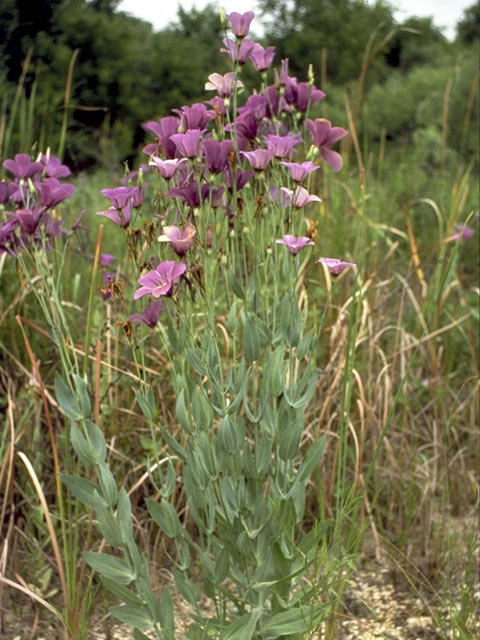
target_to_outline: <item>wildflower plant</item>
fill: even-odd
[[[312,82],[303,83],[288,75],[288,61],[284,61],[274,84],[266,86],[266,74],[275,53],[246,38],[254,13],[228,15],[234,38],[223,40],[233,68],[228,74],[211,73],[204,88],[217,94],[207,102],[173,110],[176,115],[145,123],[144,129],[157,137],[143,149],[148,156],[149,184],[144,184],[142,171],[136,184],[102,190],[110,205],[99,213],[114,232],[124,235],[132,281],[122,294],[134,304],[130,339],[135,360],[143,362],[149,343],[162,348],[167,357],[180,435],[159,419],[154,389],[140,366],[144,384],[134,392],[158,449],[160,440],[169,447],[166,468],[157,457],[149,475],[158,492],[146,500],[148,512],[170,543],[166,545],[177,590],[191,606],[191,620],[185,637],[230,640],[302,638],[319,626],[330,611],[331,562],[320,563],[320,554],[333,527],[332,520],[305,521],[307,486],[318,470],[326,444],[325,434],[307,444],[303,441],[306,412],[317,390],[319,318],[309,305],[310,288],[305,275],[319,255],[306,227],[306,215],[315,216],[322,202],[312,185],[317,171],[340,170],[341,158],[331,147],[348,133],[323,119],[308,120],[310,107],[325,96]],[[148,562],[135,540],[130,501],[125,487],[119,489],[107,462],[105,437],[93,419],[88,378],[65,358],[62,376],[56,376],[56,398],[70,424],[70,441],[82,464],[95,471],[96,481],[66,472],[61,478],[75,497],[94,511],[98,526],[107,544],[120,552],[85,552],[83,556],[105,586],[122,604],[111,607],[112,615],[134,627],[137,640],[151,627],[162,640],[175,637],[172,598],[167,586],[159,599],[153,589]],[[56,161],[32,163],[24,157],[7,162],[16,184],[0,192],[22,205],[0,228],[1,250],[14,253],[27,236],[34,236],[43,215],[69,190],[56,183],[65,173]],[[261,89],[247,97],[239,76],[249,60],[262,75]],[[335,259],[320,259],[334,275],[355,264]],[[174,508],[174,497],[181,484],[186,496],[186,510],[181,514]],[[48,176],[35,197],[31,185],[41,171]],[[202,593],[212,601],[215,614],[207,614],[200,605]],[[200,568],[202,588],[193,579],[193,566]],[[347,553],[335,567],[337,576],[348,561]],[[51,220],[44,218],[46,235],[54,233]],[[101,257],[97,246],[94,276]],[[104,299],[111,297],[112,288],[106,287]]]

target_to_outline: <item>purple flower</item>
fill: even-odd
[[[161,300],[157,299],[143,310],[140,315],[136,314],[130,315],[130,320],[137,324],[142,323],[150,328],[154,328],[158,322],[159,317],[160,313],[164,311],[164,306]]]
[[[171,159],[163,160],[157,157],[152,157],[148,165],[156,167],[160,174],[164,179],[169,180],[175,175],[180,165],[188,161],[186,158],[176,159]]]
[[[116,209],[120,210],[124,208],[131,199],[132,195],[132,187],[122,187],[124,186],[111,189],[105,189],[101,190],[102,195],[103,195],[109,199],[112,206]]]
[[[190,130],[185,133],[178,133],[171,136],[170,138],[175,144],[180,155],[189,158],[195,158],[199,154],[200,148],[200,140],[202,133],[202,131],[195,129],[194,130]]]
[[[312,202],[321,202],[321,200],[318,196],[314,195],[310,195],[306,189],[299,186],[293,191],[283,187],[280,189],[288,198],[290,202],[294,207],[299,208],[303,207]]]
[[[465,224],[456,225],[456,227],[450,239],[451,241],[455,241],[460,240],[464,242],[469,240],[474,234],[474,229],[469,226]]]
[[[248,12],[241,14],[237,12],[233,12],[227,15],[227,18],[230,20],[232,31],[237,38],[243,38],[247,35],[249,31],[250,25],[255,15],[253,11],[248,11]]]
[[[253,111],[245,111],[238,116],[235,121],[232,128],[234,129],[238,137],[242,139],[251,140],[256,137],[258,129],[258,122]]]
[[[115,259],[115,256],[112,254],[104,253],[100,253],[100,265],[103,267],[107,267],[111,266],[111,265]]]
[[[258,43],[254,43],[253,51],[250,54],[250,59],[255,69],[260,72],[266,71],[272,64],[275,53],[275,47],[271,46],[265,49],[263,46]]]
[[[97,212],[96,215],[102,216],[106,217],[110,219],[118,226],[125,228],[129,226],[131,219],[131,208],[129,203],[121,209],[116,209],[115,207],[111,207],[104,211]]]
[[[222,197],[225,190],[224,186],[220,186],[215,188],[211,188],[210,193],[210,203],[211,207],[215,208],[219,207],[222,203]]]
[[[355,263],[345,262],[335,258],[320,258],[315,262],[324,264],[329,271],[332,275],[336,276],[343,272],[346,268],[350,267],[354,267],[358,266]]]
[[[266,99],[267,103],[266,117],[271,118],[277,116],[284,104],[284,101],[277,90],[274,86],[268,86],[263,93]]]
[[[159,122],[155,121],[149,121],[143,124],[142,126],[145,130],[153,133],[157,136],[159,144],[147,145],[143,150],[146,154],[151,155],[158,151],[158,146],[160,146],[164,151],[167,158],[174,158],[176,150],[175,144],[170,140],[170,136],[178,132],[178,130],[180,123],[180,118],[173,116],[168,116],[161,119]]]
[[[144,193],[145,189],[148,185],[148,183],[144,183],[141,187],[135,186],[137,187],[131,187],[131,198],[130,203],[132,207],[137,208],[141,207],[144,201]]]
[[[191,180],[178,187],[173,187],[167,192],[167,196],[179,198],[185,202],[191,207],[196,208],[208,197],[210,188],[209,184],[202,184],[200,188],[196,181]]]
[[[234,174],[232,168],[229,168],[225,174],[226,178],[226,183],[229,191],[233,193],[233,180],[235,180],[236,191],[240,191],[245,185],[249,179],[255,175],[253,171],[243,171],[239,169],[236,169]]]
[[[246,113],[250,113],[254,116],[256,120],[262,120],[266,116],[267,108],[267,100],[265,96],[261,94],[252,94],[247,100],[244,106],[238,108],[238,113],[242,114]]]
[[[319,168],[318,166],[314,165],[314,163],[310,161],[306,161],[301,164],[285,162],[280,162],[280,164],[286,166],[288,169],[292,178],[296,182],[303,182],[308,175]]]
[[[221,142],[209,138],[204,140],[203,141],[202,146],[205,157],[207,167],[212,174],[216,174],[225,170],[228,164],[229,155],[233,147],[233,142],[230,140],[225,140]]]
[[[163,234],[157,239],[161,242],[170,242],[171,245],[175,252],[179,257],[183,257],[187,253],[194,243],[194,237],[196,233],[195,227],[192,224],[188,223],[184,225],[183,231],[174,225],[163,227]]]
[[[9,183],[5,181],[0,181],[0,204],[7,204],[8,201],[10,197],[10,187],[12,183]]]
[[[40,201],[42,205],[48,208],[54,207],[65,200],[74,193],[75,189],[73,185],[67,183],[62,185],[56,178],[48,178],[43,182],[36,185],[40,195]]]
[[[20,222],[14,217],[12,217],[0,227],[0,254],[7,253],[13,256],[20,248],[20,242],[15,232],[15,228]]]
[[[12,173],[17,179],[28,178],[40,173],[44,168],[42,164],[38,162],[31,162],[30,156],[27,154],[16,154],[14,160],[6,159],[3,163],[3,167]]]
[[[285,87],[284,96],[286,102],[293,105],[298,111],[303,112],[307,111],[307,109],[325,97],[325,93],[314,86],[310,86],[308,82],[297,83],[296,79],[290,79],[290,80]]]
[[[224,38],[223,42],[226,48],[221,48],[220,51],[228,54],[233,62],[238,62],[239,65],[244,65],[249,58],[251,53],[253,50],[256,43],[247,38],[244,38],[239,45],[234,41],[228,38]]]
[[[327,163],[331,166],[334,171],[339,171],[342,166],[342,159],[339,153],[333,151],[329,148],[336,142],[346,136],[349,133],[344,129],[340,127],[333,127],[329,121],[322,118],[314,120],[306,119],[306,125],[312,136],[313,144],[318,147],[322,156]]]
[[[191,106],[184,106],[180,109],[173,109],[172,111],[178,114],[181,119],[180,130],[184,132],[195,129],[202,130],[206,128],[211,120],[215,118],[216,115],[214,110],[208,110],[204,104],[196,103]]]
[[[291,234],[287,234],[283,236],[283,239],[278,239],[274,242],[285,245],[290,252],[294,255],[298,254],[305,246],[309,245],[314,246],[315,243],[308,237],[298,237],[298,238]]]
[[[205,90],[216,90],[218,95],[223,98],[229,98],[232,93],[234,84],[236,80],[236,86],[240,88],[244,86],[242,82],[236,79],[237,73],[233,72],[229,72],[223,76],[217,73],[214,73],[208,76],[209,81],[205,85]]]
[[[45,206],[41,206],[33,209],[20,209],[16,211],[15,216],[21,227],[26,233],[31,234],[35,233],[37,229],[41,219],[42,215],[45,210]]]
[[[270,162],[274,155],[272,151],[267,149],[258,149],[253,151],[247,152],[241,151],[240,154],[247,158],[250,163],[252,167],[256,171],[263,171]]]
[[[41,161],[44,167],[44,170],[47,177],[56,178],[63,178],[69,176],[71,173],[70,169],[65,165],[62,164],[60,159],[57,157],[49,155],[41,155]]]
[[[294,146],[296,146],[302,142],[301,136],[299,134],[291,135],[290,134],[285,136],[273,135],[265,135],[263,137],[267,144],[268,149],[272,151],[276,158],[284,158],[290,155]]]
[[[134,299],[136,300],[145,295],[151,294],[156,298],[167,295],[171,292],[173,285],[184,272],[188,269],[184,263],[178,263],[174,261],[166,261],[160,263],[155,270],[150,271],[143,276],[139,278],[138,282],[141,286],[134,294]]]

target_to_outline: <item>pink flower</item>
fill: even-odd
[[[185,264],[172,261],[166,261],[160,263],[157,267],[138,279],[138,283],[142,285],[134,294],[134,300],[149,294],[156,298],[167,295],[171,292],[173,285],[178,279],[185,272],[187,268]]]
[[[169,180],[174,176],[181,164],[185,163],[187,160],[186,158],[176,159],[171,159],[163,160],[157,157],[152,157],[149,163],[150,166],[154,166],[160,174],[164,179]]]
[[[250,54],[250,59],[253,65],[257,71],[262,72],[267,70],[271,66],[275,53],[275,47],[271,46],[265,49],[263,46],[258,43],[254,43],[254,47]]]
[[[287,167],[293,180],[296,182],[300,182],[304,181],[307,176],[314,171],[316,171],[320,167],[315,165],[310,161],[306,161],[301,164],[286,162],[280,162],[280,164]]]
[[[294,207],[299,208],[303,207],[312,202],[321,202],[321,200],[318,196],[309,194],[307,190],[302,187],[298,187],[293,191],[288,189],[284,187],[281,187],[281,191],[287,196],[291,203]]]
[[[456,226],[456,227],[450,239],[451,241],[455,241],[460,240],[464,242],[469,240],[474,234],[474,229],[465,224],[460,224]]]
[[[313,144],[318,147],[322,156],[327,163],[331,166],[334,171],[339,171],[342,166],[342,159],[339,153],[332,151],[329,147],[344,137],[349,134],[346,130],[340,127],[333,127],[329,121],[322,118],[314,120],[306,119],[306,125],[312,136]]]
[[[230,20],[232,31],[237,38],[242,38],[246,36],[249,31],[250,25],[255,15],[253,11],[248,11],[248,12],[241,14],[237,12],[233,12],[227,15],[227,18]]]
[[[247,158],[252,167],[256,171],[263,171],[270,162],[274,156],[273,151],[266,149],[257,149],[254,151],[247,152],[241,151],[240,154]]]
[[[223,98],[228,98],[232,95],[233,87],[237,74],[234,72],[229,72],[223,76],[217,73],[214,73],[208,76],[209,81],[205,85],[205,90],[216,90],[219,96]],[[239,80],[236,80],[236,87],[244,87],[243,83]]]
[[[163,227],[163,234],[157,239],[161,242],[169,242],[177,255],[181,257],[186,254],[193,244],[196,231],[195,227],[188,222],[181,231],[176,225],[167,226]]]
[[[285,234],[282,239],[278,239],[274,242],[285,245],[290,252],[294,255],[298,254],[305,246],[309,245],[314,246],[315,243],[308,237],[298,237],[298,238],[291,234]]]
[[[335,258],[320,258],[315,262],[324,264],[329,271],[332,275],[336,276],[343,272],[346,268],[350,267],[354,267],[358,266],[355,263],[345,262]]]

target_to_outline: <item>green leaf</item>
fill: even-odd
[[[302,634],[314,630],[321,622],[325,616],[328,605],[312,605],[301,608],[296,608],[276,614],[263,627],[260,632],[261,636],[272,640],[276,640],[277,638],[289,635]]]
[[[118,491],[116,483],[112,473],[107,465],[103,462],[98,465],[98,475],[102,494],[110,506],[114,508],[116,506],[118,497]]]
[[[227,577],[229,572],[230,562],[230,555],[226,548],[223,548],[220,553],[216,560],[215,567],[215,572],[217,584],[222,583]]]
[[[134,640],[151,640],[151,638],[150,638],[144,634],[137,628],[138,629],[134,629],[133,634],[133,636]]]
[[[243,336],[243,343],[244,357],[248,362],[252,362],[258,359],[260,354],[260,340],[255,321],[253,316],[248,315],[245,320]]]
[[[108,544],[114,547],[120,547],[124,541],[122,537],[122,533],[115,516],[110,507],[103,506],[99,506],[96,511],[97,521],[98,525],[103,536]]]
[[[154,622],[151,617],[147,607],[143,605],[132,606],[128,605],[120,605],[111,607],[110,606],[109,610],[113,616],[122,622],[136,628],[143,630],[149,629],[153,626]]]
[[[170,571],[172,571],[177,588],[180,593],[187,602],[193,606],[200,600],[201,596],[201,592],[199,588],[182,572],[174,568]]]
[[[159,527],[168,537],[173,538],[180,534],[181,534],[182,528],[176,512],[173,506],[163,498],[160,504],[151,499],[146,498],[146,502],[149,513],[155,522]]]
[[[168,587],[165,587],[163,591],[160,606],[160,622],[162,630],[164,634],[165,640],[174,640],[174,614],[172,601],[170,592]]]
[[[99,464],[105,461],[106,457],[106,444],[104,436],[102,431],[96,424],[89,420],[86,420],[85,422],[87,433],[89,439],[94,452],[95,458],[96,463]]]
[[[65,383],[58,373],[55,374],[55,393],[57,401],[65,415],[73,421],[77,421],[82,420],[83,414],[77,401],[72,391]]]
[[[116,581],[120,584],[129,584],[136,578],[135,574],[128,565],[127,563],[119,558],[104,553],[88,552],[83,552],[82,556],[89,565],[102,576],[111,580]]]
[[[187,413],[185,405],[184,394],[184,389],[182,389],[177,399],[175,408],[176,416],[183,429],[191,436],[194,432],[194,428],[190,417]]]
[[[90,509],[95,509],[100,505],[105,503],[100,496],[98,487],[90,481],[86,479],[68,475],[63,473],[58,473],[61,480],[67,487],[73,496]]]
[[[78,426],[74,422],[71,426],[70,435],[70,440],[74,450],[82,463],[89,467],[96,464],[97,460],[94,452],[90,444],[84,436]]]
[[[153,392],[151,388],[146,391],[146,395],[144,395],[138,391],[139,390],[134,389],[135,396],[144,416],[149,422],[153,422],[155,413],[155,401]]]
[[[313,472],[318,465],[325,449],[327,439],[326,434],[323,434],[307,452],[303,461],[298,470],[298,474],[297,476],[300,482],[307,482]]]
[[[262,608],[253,608],[250,612],[242,616],[228,625],[221,634],[220,640],[251,640],[256,629],[257,623],[262,613]]]
[[[198,351],[191,348],[190,347],[187,351],[188,360],[193,369],[200,375],[203,376],[207,375],[207,369],[201,356]]]
[[[102,583],[107,590],[119,600],[123,603],[133,606],[137,606],[142,604],[142,600],[138,596],[138,595],[129,589],[125,586],[121,584],[116,581],[101,576],[100,578]]]
[[[239,298],[245,302],[245,292],[243,288],[235,276],[232,269],[230,267],[228,274],[228,283],[234,294]]]
[[[121,533],[122,539],[126,540],[129,538],[133,538],[133,528],[130,499],[125,489],[122,487],[119,492],[117,506],[117,520]]]
[[[91,405],[89,393],[88,388],[88,384],[87,377],[83,378],[76,374],[72,374],[73,379],[76,393],[78,398],[81,411],[83,417],[88,418],[91,412]]]

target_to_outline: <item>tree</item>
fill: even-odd
[[[471,44],[476,41],[480,40],[480,4],[476,3],[465,10],[462,19],[458,21],[456,29],[457,33],[457,38],[465,44]]]

